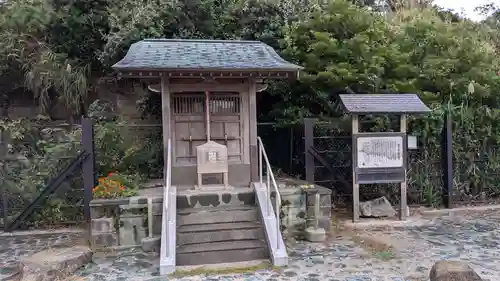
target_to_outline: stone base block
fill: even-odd
[[[141,247],[143,251],[148,252],[155,251],[159,251],[161,246],[161,237],[155,237],[149,238],[151,237],[146,237],[141,240]]]
[[[375,199],[363,202],[360,202],[360,212],[362,216],[369,217],[391,217],[396,215],[396,211],[392,206],[387,198],[384,196]]]
[[[114,231],[115,226],[114,225],[114,219],[112,218],[99,218],[95,219],[92,219],[91,222],[91,226],[92,232],[98,232],[105,233]]]
[[[44,250],[22,259],[19,266],[22,271],[22,281],[43,281],[64,280],[79,268],[91,261],[92,257],[92,253],[90,249],[86,247],[71,247],[69,248],[61,248]]]
[[[305,230],[305,239],[311,242],[322,242],[326,240],[326,231],[322,228],[318,228],[310,227]]]
[[[110,232],[101,233],[97,232],[93,232],[91,238],[91,244],[93,248],[97,248],[110,247],[118,246],[118,237],[116,233]]]
[[[481,277],[467,264],[462,262],[456,261],[439,261],[435,263],[430,272],[430,281],[482,281]]]

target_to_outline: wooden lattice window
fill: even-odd
[[[204,105],[204,93],[183,93],[181,94],[173,94],[172,100],[171,109],[175,115],[203,115],[205,106]]]
[[[239,94],[231,93],[210,93],[209,106],[209,112],[212,114],[230,115],[235,114],[240,114],[240,98]]]
[[[171,107],[174,114],[177,115],[202,115],[205,111],[205,98],[204,93],[184,93],[173,95]],[[217,115],[231,115],[240,113],[240,96],[236,93],[209,93],[209,113]]]

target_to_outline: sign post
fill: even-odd
[[[351,114],[353,165],[353,222],[358,222],[360,217],[359,200],[359,184],[375,184],[400,183],[400,220],[406,220],[407,198],[407,154],[408,149],[407,130],[407,114],[424,113],[431,111],[415,94],[355,94],[351,95],[339,95],[345,110]],[[367,115],[370,114],[398,115],[400,120],[400,132],[373,132],[365,133],[359,131],[359,115]]]

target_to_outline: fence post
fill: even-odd
[[[96,183],[95,168],[94,140],[94,133],[92,120],[89,118],[82,118],[81,124],[82,128],[82,139],[81,139],[83,150],[88,154],[83,164],[83,175],[84,197],[84,218],[86,223],[90,224],[91,217],[90,210],[90,202],[92,199],[92,190]]]
[[[445,112],[444,123],[442,132],[441,143],[441,160],[443,176],[442,201],[446,208],[453,208],[452,196],[453,190],[453,166],[452,135],[452,118],[451,113],[449,110]]]
[[[7,229],[8,213],[7,183],[6,185],[7,171],[6,167],[8,163],[8,138],[7,134],[8,134],[6,130],[0,127],[0,185],[0,189],[1,209],[3,217],[3,227],[6,232]]]
[[[304,118],[304,137],[305,151],[304,149],[305,155],[305,167],[306,181],[311,184],[314,183],[315,177],[315,167],[314,160],[313,156],[309,153],[309,149],[314,147],[314,119],[310,118]]]

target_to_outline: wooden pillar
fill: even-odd
[[[443,186],[442,199],[443,203],[446,208],[453,208],[453,202],[452,198],[453,190],[453,167],[452,169],[453,161],[452,136],[452,119],[451,112],[447,111],[445,114],[444,127],[443,127],[441,143],[441,160],[443,175]]]
[[[167,177],[167,170],[168,148],[168,141],[171,136],[171,124],[170,99],[169,82],[169,78],[163,75],[162,74],[161,83],[161,94],[162,108],[162,112],[163,148],[164,166],[163,175],[165,181]],[[172,146],[171,149],[174,150],[175,145],[173,141],[171,142]]]
[[[306,180],[309,184],[313,184],[315,180],[315,163],[313,155],[308,151],[314,147],[314,119],[308,118],[304,118],[304,129],[305,161],[305,170]]]
[[[211,138],[211,130],[210,121],[211,123],[210,116],[210,95],[209,91],[205,91],[205,103],[204,101],[205,111],[206,135],[207,142],[209,142]]]
[[[250,164],[251,168],[250,173],[251,182],[256,182],[259,180],[258,165],[258,157],[257,136],[258,138],[257,127],[256,92],[256,83],[254,79],[250,79],[249,84],[249,88],[248,92],[249,96],[249,135],[250,141],[249,139],[250,149]]]
[[[91,217],[90,202],[93,198],[92,189],[96,186],[97,180],[97,176],[95,172],[95,162],[94,139],[94,134],[93,121],[89,118],[82,118],[81,121],[82,130],[81,143],[83,148],[88,156],[84,161],[82,166],[83,176],[84,195],[83,197],[84,217],[87,224],[90,230]]]
[[[405,164],[405,172],[404,181],[401,182],[400,187],[400,220],[406,220],[407,216],[406,212],[407,208],[407,169]],[[407,130],[407,116],[403,114],[400,118],[400,130],[401,132],[406,134]],[[407,149],[407,143],[402,146],[406,149]],[[407,142],[407,137],[403,139]],[[407,151],[404,151],[404,153],[407,153]]]
[[[352,164],[352,176],[353,188],[352,192],[353,204],[353,221],[354,223],[359,221],[360,214],[359,199],[359,184],[357,183],[356,176],[356,163],[355,159],[353,159]],[[351,117],[352,136],[353,135],[359,132],[359,128],[358,115],[354,114]],[[352,140],[353,142],[352,148],[357,147],[354,143],[356,140],[353,136]],[[353,157],[353,158],[357,155],[356,151],[352,151]]]

